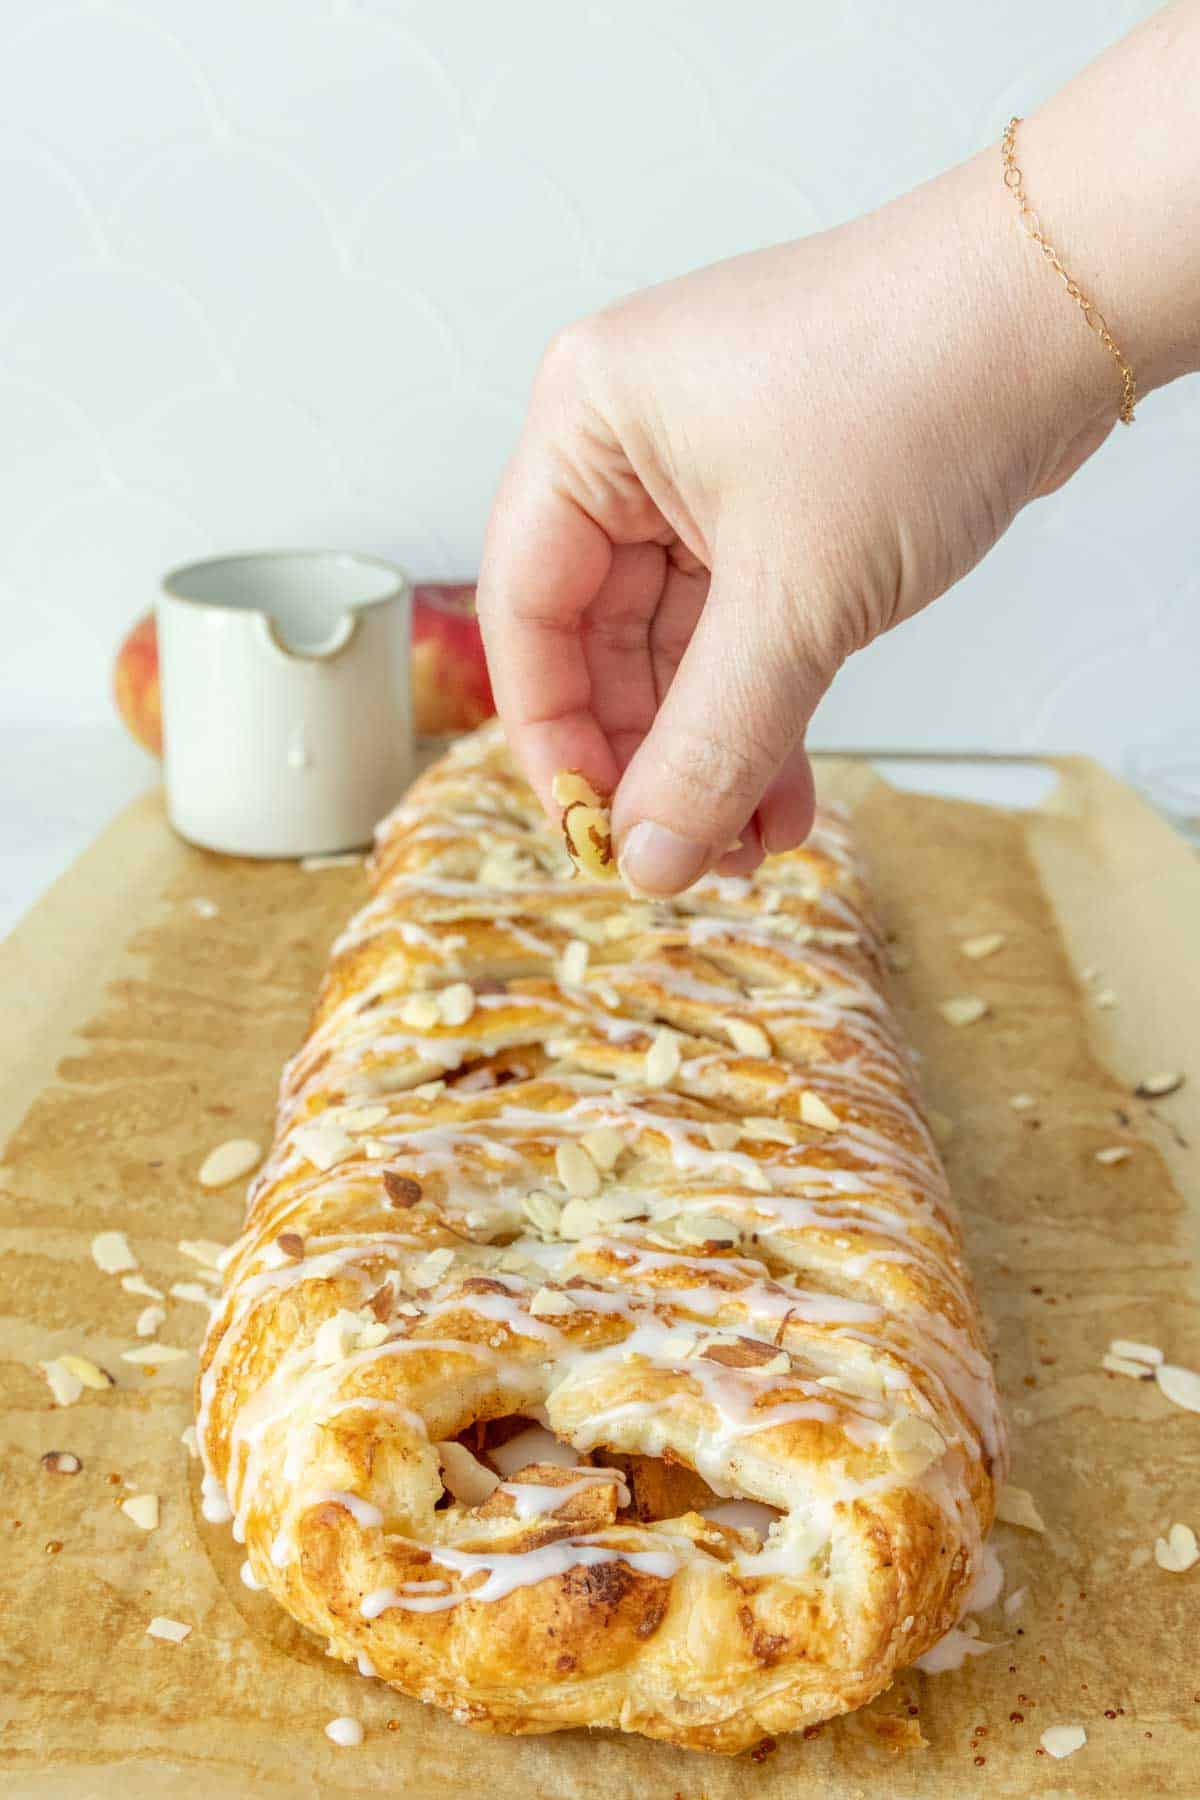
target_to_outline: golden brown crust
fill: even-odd
[[[825,815],[805,848],[768,862],[753,881],[708,879],[676,902],[647,902],[578,875],[491,728],[465,741],[421,780],[377,834],[373,898],[338,941],[306,1041],[284,1074],[275,1147],[256,1184],[204,1353],[198,1398],[209,1516],[234,1516],[253,1574],[339,1654],[477,1728],[516,1733],[608,1724],[696,1748],[731,1751],[862,1704],[955,1623],[972,1579],[1005,1455],[992,1376],[950,1197],[881,983],[881,947],[842,821]]]

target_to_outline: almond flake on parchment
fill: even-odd
[[[940,1003],[938,1009],[948,1024],[957,1027],[964,1027],[976,1022],[985,1016],[989,1010],[988,1003],[979,996],[969,995],[953,996]]]
[[[169,1291],[171,1297],[212,1308],[215,1296],[198,1282],[178,1281],[172,1284]]]
[[[962,941],[960,945],[961,953],[970,960],[981,960],[991,956],[1003,947],[1007,940],[1004,934],[999,932],[993,932],[972,937]]]
[[[208,1153],[200,1167],[197,1178],[201,1186],[213,1190],[221,1188],[250,1173],[262,1159],[261,1147],[254,1140],[234,1138],[223,1142]]]
[[[1025,1112],[1035,1109],[1038,1103],[1036,1097],[1022,1091],[1010,1097],[1009,1104],[1012,1109],[1017,1112]]]
[[[996,1520],[1043,1534],[1046,1528],[1038,1512],[1032,1496],[1029,1491],[1011,1484],[1006,1484],[1000,1489],[996,1502]]]
[[[174,1643],[182,1643],[192,1631],[193,1626],[162,1616],[154,1616],[146,1627],[146,1635]]]
[[[112,1376],[105,1370],[89,1359],[73,1353],[63,1352],[58,1359],[61,1364],[81,1381],[84,1387],[97,1391],[102,1391],[115,1385]]]
[[[1048,1755],[1056,1759],[1065,1758],[1084,1746],[1087,1740],[1085,1730],[1081,1725],[1053,1725],[1042,1732],[1040,1740],[1041,1745]]]
[[[139,1274],[130,1274],[122,1277],[120,1284],[124,1292],[153,1300],[161,1300],[164,1296],[162,1290],[155,1287],[147,1281]]]
[[[196,1424],[189,1424],[180,1435],[180,1441],[186,1448],[190,1457],[196,1458],[200,1456]]]
[[[156,1367],[177,1361],[187,1357],[193,1353],[185,1349],[157,1343],[140,1346],[121,1352],[121,1360],[134,1365],[150,1365]]]
[[[1129,1147],[1125,1146],[1113,1146],[1101,1149],[1095,1153],[1095,1161],[1104,1166],[1113,1166],[1128,1160],[1131,1154]]]
[[[1200,1374],[1181,1366],[1163,1362],[1155,1367],[1154,1373],[1157,1384],[1164,1396],[1181,1408],[1196,1413],[1200,1413]]]
[[[84,1390],[84,1386],[77,1376],[67,1369],[59,1359],[53,1359],[49,1361],[43,1361],[39,1365],[50,1387],[56,1403],[61,1406],[68,1406],[78,1401]]]
[[[1116,1339],[1111,1341],[1108,1348],[1111,1354],[1147,1365],[1158,1365],[1165,1360],[1163,1351],[1155,1346],[1135,1341]]]
[[[1141,1380],[1149,1380],[1153,1375],[1153,1368],[1142,1362],[1114,1353],[1110,1350],[1102,1357],[1102,1366],[1106,1371]]]
[[[158,1527],[160,1520],[159,1502],[157,1496],[152,1494],[140,1494],[128,1498],[121,1502],[120,1510],[135,1524],[143,1530],[150,1531]]]
[[[137,1260],[132,1253],[124,1232],[111,1230],[95,1235],[91,1243],[91,1253],[96,1266],[103,1272],[109,1274],[119,1274],[136,1269]]]
[[[1135,1095],[1142,1098],[1162,1098],[1177,1092],[1185,1083],[1185,1076],[1181,1073],[1162,1072],[1146,1076],[1134,1089]]]
[[[40,1459],[42,1467],[51,1473],[57,1474],[72,1475],[79,1473],[83,1467],[81,1459],[72,1452],[53,1450],[43,1454]]]
[[[159,1305],[153,1304],[143,1309],[136,1321],[135,1327],[136,1335],[143,1338],[152,1337],[166,1319],[165,1309]]]
[[[199,1239],[197,1240],[179,1240],[177,1247],[181,1254],[215,1271],[221,1271],[228,1247],[212,1240]]]
[[[1153,1556],[1158,1566],[1168,1572],[1185,1573],[1200,1560],[1200,1551],[1195,1532],[1187,1524],[1173,1523],[1164,1537],[1156,1538]]]

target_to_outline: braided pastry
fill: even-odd
[[[628,898],[614,882],[577,876],[492,726],[454,747],[378,830],[373,895],[336,944],[306,1042],[285,1070],[273,1153],[256,1181],[205,1348],[198,1392],[206,1515],[233,1519],[251,1581],[365,1671],[482,1729],[521,1733],[599,1724],[727,1753],[862,1704],[955,1624],[977,1567],[1005,1457],[993,1378],[945,1180],[881,986],[881,949],[841,818],[825,812],[804,848],[768,861],[753,880],[710,877],[673,903]]]

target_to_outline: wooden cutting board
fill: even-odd
[[[993,1535],[1017,1609],[997,1605],[979,1619],[988,1653],[935,1678],[910,1673],[863,1713],[732,1762],[606,1735],[490,1740],[346,1670],[238,1577],[239,1551],[199,1516],[197,1466],[182,1443],[205,1309],[168,1293],[159,1341],[190,1353],[150,1370],[122,1361],[145,1301],[96,1268],[88,1248],[95,1232],[123,1229],[146,1279],[160,1290],[199,1279],[179,1240],[231,1240],[240,1228],[241,1187],[206,1193],[195,1178],[206,1152],[230,1137],[269,1138],[279,1066],[298,1041],[330,941],[366,888],[361,868],[305,870],[205,854],[174,838],[155,794],[133,804],[0,947],[0,1142],[6,1141],[0,1201],[0,1553],[3,1571],[0,1787],[23,1796],[393,1794],[607,1800],[626,1795],[685,1800],[993,1795],[1194,1796],[1200,1791],[1199,1567],[1181,1576],[1155,1566],[1153,1541],[1175,1519],[1200,1527],[1200,1417],[1172,1406],[1154,1385],[1104,1373],[1100,1360],[1113,1336],[1157,1343],[1174,1362],[1200,1368],[1196,1291],[1200,1101],[1200,862],[1126,789],[1085,761],[1066,760],[1049,803],[1027,814],[896,792],[861,767],[827,766],[822,778],[852,802],[884,917],[906,967],[895,979],[966,1221],[1011,1422],[1015,1481],[1033,1491],[1047,1527],[1042,1535],[1001,1524]],[[66,1350],[86,1355],[114,1375],[116,1384],[56,1407],[38,1364]],[[1063,1722],[1084,1725],[1087,1745],[1061,1764],[1037,1752],[1040,1732]],[[957,1030],[942,1020],[937,1002],[967,992],[989,1002],[985,1019]],[[1141,1076],[1173,1068],[1191,1077],[1177,1095],[1149,1102],[1132,1094]],[[162,1523],[144,1533],[119,1508],[131,1493],[157,1494]],[[322,1727],[347,1712],[365,1725],[363,1747],[338,1751]],[[963,958],[961,939],[996,931],[1005,942],[983,962]],[[180,1645],[145,1635],[154,1614],[192,1626]],[[51,1474],[39,1461],[51,1449],[81,1458],[79,1474]],[[1121,1144],[1132,1154],[1108,1166],[1095,1153]],[[1032,1111],[1011,1108],[1018,1091],[1037,1097]]]

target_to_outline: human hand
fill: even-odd
[[[803,739],[814,708],[846,657],[941,594],[978,561],[1027,502],[1064,481],[1112,427],[1119,389],[1101,351],[1015,227],[995,148],[879,212],[817,237],[746,256],[634,296],[564,333],[550,349],[536,380],[525,432],[495,502],[478,595],[498,707],[516,752],[549,810],[553,772],[573,767],[614,796],[613,826],[623,871],[643,891],[675,893],[710,867],[748,873],[764,854],[800,843],[811,823],[814,792]]]

